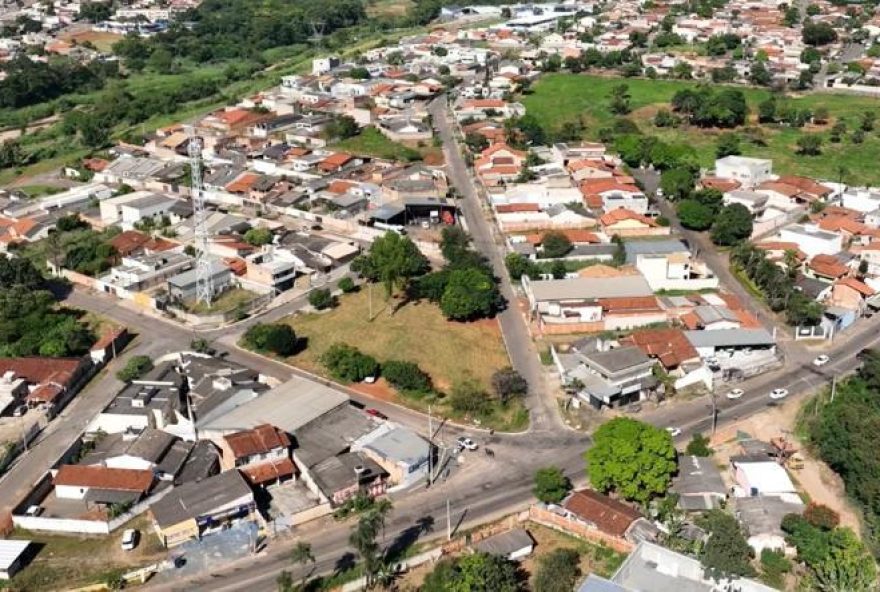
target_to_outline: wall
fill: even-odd
[[[656,227],[634,228],[607,227],[602,230],[610,236],[615,234],[624,237],[660,236],[670,235],[671,231],[670,227]]]
[[[333,510],[329,502],[326,502],[307,509],[287,517],[290,526],[296,526],[327,515],[331,514]]]
[[[534,505],[529,508],[529,519],[539,524],[594,542],[606,545],[621,553],[629,553],[634,549],[634,545],[624,539],[611,536],[577,521],[558,515],[538,505]]]

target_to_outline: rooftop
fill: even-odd
[[[637,366],[652,363],[652,361],[641,349],[635,346],[626,346],[602,352],[589,353],[583,355],[584,360],[591,366],[600,367],[598,368],[611,374],[625,371]]]
[[[186,520],[209,514],[217,508],[244,498],[253,498],[253,491],[238,471],[232,470],[195,482],[190,482],[177,487],[160,500],[151,505],[150,509],[157,524],[163,528],[175,525]]]
[[[536,301],[551,301],[646,296],[654,295],[652,290],[642,275],[632,275],[613,278],[603,281],[583,277],[554,280],[545,280],[531,281],[529,284]]]
[[[360,480],[370,480],[376,476],[388,474],[379,465],[364,455],[349,452],[327,458],[310,468],[310,472],[320,489],[327,494],[333,495],[332,493],[349,487]],[[362,472],[357,473],[356,469]]]
[[[690,330],[684,332],[686,337],[694,347],[737,347],[760,346],[771,346],[775,344],[775,340],[769,332],[764,329],[720,329],[716,330]]]
[[[54,486],[66,486],[146,493],[152,485],[154,476],[150,470],[114,469],[100,466],[62,465],[58,470],[54,479]]]
[[[505,557],[510,555],[527,547],[534,545],[534,541],[527,530],[520,528],[516,528],[485,538],[474,545],[476,550],[482,552]]]
[[[632,523],[642,516],[637,509],[590,489],[583,489],[572,493],[563,503],[564,508],[581,519],[595,524],[598,529],[614,536],[622,537]]]
[[[264,454],[279,448],[289,448],[290,440],[284,432],[268,424],[262,424],[252,429],[233,433],[223,437],[230,448],[235,458],[243,458],[260,454]]]

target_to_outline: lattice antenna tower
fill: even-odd
[[[194,128],[188,127],[188,152],[190,160],[191,176],[191,193],[193,209],[193,221],[196,255],[196,300],[207,305],[211,305],[214,295],[214,289],[211,268],[211,262],[208,256],[208,243],[209,235],[207,227],[205,202],[202,184],[201,139],[196,136]]]

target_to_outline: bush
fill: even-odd
[[[344,293],[350,293],[356,291],[357,287],[354,282],[350,277],[344,277],[340,279],[337,285],[340,290]]]
[[[310,292],[308,298],[309,304],[318,310],[322,310],[333,307],[336,301],[329,289],[315,289]]]
[[[331,346],[321,357],[321,362],[336,379],[347,382],[360,382],[369,377],[379,375],[379,364],[374,358],[361,352],[356,348],[340,342]]]
[[[296,353],[299,343],[296,335],[292,327],[286,324],[265,324],[259,323],[250,327],[244,335],[244,343],[249,347],[258,351],[266,351],[284,356],[289,356]]]
[[[118,379],[124,382],[129,382],[142,376],[153,368],[152,360],[148,356],[141,355],[130,358],[124,367],[116,373]]]
[[[809,523],[814,526],[826,530],[831,530],[837,527],[840,522],[840,517],[838,513],[832,509],[824,505],[812,502],[807,506],[804,516]]]
[[[701,457],[707,457],[712,455],[714,451],[709,446],[709,439],[700,433],[694,434],[686,448],[686,454]]]
[[[462,413],[469,413],[475,415],[483,415],[491,410],[491,402],[488,394],[476,382],[471,379],[466,379],[455,384],[449,396],[449,401],[452,408],[456,411]]]
[[[432,387],[430,376],[418,367],[418,365],[412,362],[392,360],[382,364],[382,374],[388,382],[398,390],[419,393],[425,393],[431,391]]]
[[[784,586],[784,575],[790,571],[792,566],[790,561],[786,558],[783,551],[779,550],[765,549],[762,550],[760,557],[761,569],[761,580],[768,585],[781,590]]]
[[[534,575],[533,588],[534,592],[569,592],[575,588],[581,575],[581,571],[578,564],[580,558],[577,550],[570,548],[558,548],[539,558],[537,568]]]
[[[547,467],[538,470],[535,474],[533,492],[536,498],[542,502],[558,504],[564,499],[572,487],[570,481],[558,467]]]

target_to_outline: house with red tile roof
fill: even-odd
[[[658,236],[670,234],[670,228],[660,226],[652,219],[625,208],[618,208],[603,214],[599,219],[599,223],[603,232],[609,236],[617,235],[622,237],[645,236]]]
[[[348,166],[360,161],[359,159],[355,159],[352,155],[340,152],[331,154],[318,163],[318,168],[325,173],[330,173],[337,172]]]
[[[837,307],[854,312],[857,316],[865,312],[867,299],[878,293],[872,288],[863,282],[851,277],[835,280],[825,302],[827,306]]]
[[[475,172],[485,185],[492,186],[505,182],[513,181],[519,176],[525,163],[526,153],[512,148],[503,142],[499,142],[484,150],[474,164]]]
[[[23,401],[31,407],[46,406],[57,411],[75,394],[80,381],[88,369],[88,360],[80,358],[18,357],[20,358],[0,358],[0,376],[9,381],[23,380],[27,387],[27,392]]]
[[[55,496],[60,499],[81,500],[89,504],[111,505],[125,502],[134,503],[144,498],[152,488],[155,481],[155,476],[152,470],[146,470],[111,468],[99,465],[61,465],[53,479]]]
[[[606,535],[621,539],[626,538],[635,522],[644,519],[639,511],[634,507],[590,489],[582,489],[572,493],[562,502],[562,507],[567,517],[573,520],[593,528]]]
[[[819,279],[832,280],[840,279],[849,274],[850,269],[836,257],[832,255],[819,254],[814,256],[807,264],[807,269],[810,275]]]
[[[221,451],[221,466],[223,470],[239,469],[252,484],[263,485],[288,479],[295,475],[296,469],[290,457],[291,440],[283,431],[269,424],[262,424],[253,428],[225,435],[218,439],[217,443]]]
[[[700,357],[697,351],[685,336],[681,329],[672,328],[636,330],[620,342],[634,345],[640,349],[647,355],[658,360],[668,372],[677,370],[681,365],[690,362],[700,363]]]

